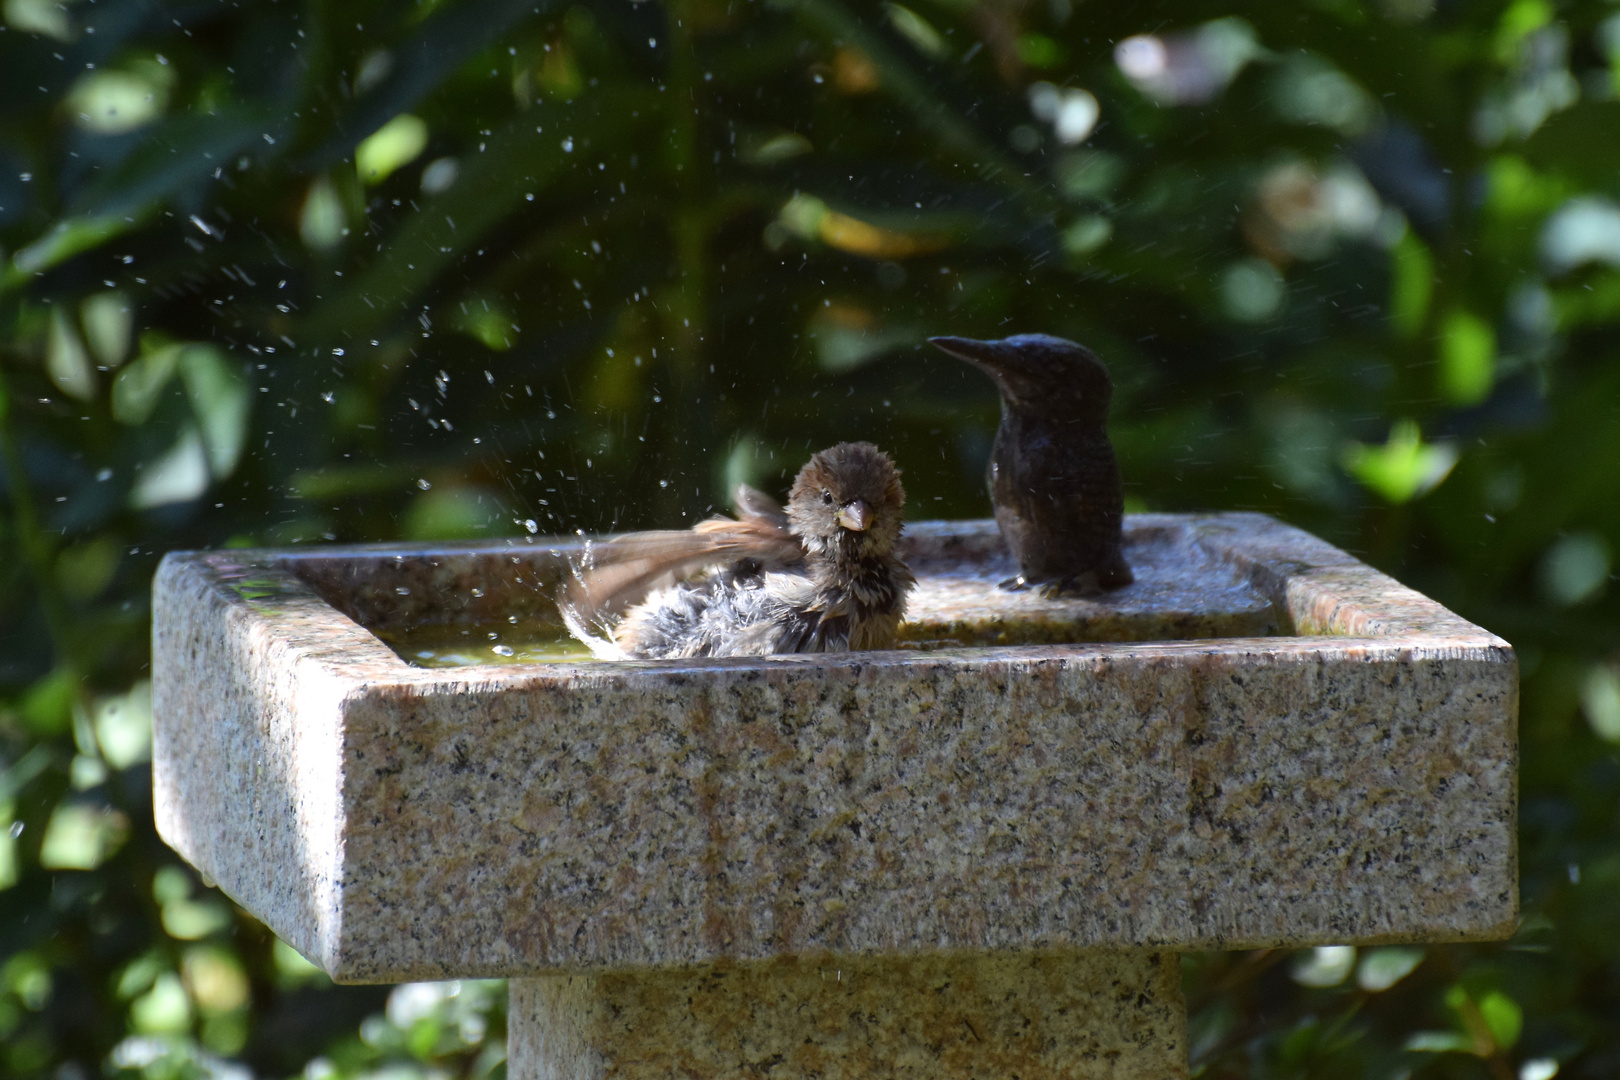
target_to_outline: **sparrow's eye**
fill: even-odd
[[[826,505],[832,505],[834,502],[834,498],[830,491],[826,491],[824,490],[822,494],[822,502]]]

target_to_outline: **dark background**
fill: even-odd
[[[152,833],[147,759],[149,580],[165,550],[215,545],[453,537],[677,525],[708,511],[739,478],[778,490],[812,449],[855,436],[879,441],[903,464],[912,518],[984,516],[982,472],[998,410],[985,378],[919,344],[927,334],[1061,333],[1094,346],[1117,382],[1113,427],[1133,510],[1259,509],[1321,534],[1515,643],[1522,669],[1522,928],[1503,945],[1189,956],[1194,1068],[1207,1077],[1613,1077],[1620,1071],[1620,426],[1620,8],[1597,0],[1304,0],[1298,3],[911,0],[908,7],[822,0],[295,2],[5,0],[0,35],[0,1071],[21,1076],[149,1075],[482,1076],[502,1069],[503,985],[336,988],[180,864]]]

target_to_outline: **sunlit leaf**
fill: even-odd
[[[213,899],[196,900],[178,899],[163,903],[161,914],[162,923],[166,933],[178,940],[197,940],[228,928],[232,920],[230,912],[223,903]]]
[[[1473,1053],[1473,1041],[1464,1033],[1449,1031],[1419,1031],[1414,1033],[1405,1040],[1403,1047],[1407,1051],[1434,1053],[1454,1052]]]
[[[123,71],[104,70],[87,73],[76,82],[65,103],[80,125],[89,130],[103,134],[121,134],[146,126],[159,117],[165,107],[167,96],[166,88],[138,75]]]
[[[1424,325],[1434,288],[1434,262],[1429,248],[1408,228],[1392,250],[1392,270],[1390,304],[1390,319],[1397,333],[1404,337],[1415,337]]]
[[[1611,665],[1601,664],[1590,668],[1581,684],[1581,703],[1588,722],[1594,732],[1602,738],[1611,742],[1620,743],[1620,671]]]
[[[60,588],[67,595],[79,600],[89,600],[99,595],[110,583],[122,560],[123,548],[115,537],[103,536],[63,549],[57,556],[56,572]]]
[[[73,29],[65,5],[51,0],[5,0],[3,11],[6,22],[14,31],[43,34],[64,42],[70,41],[73,36]]]
[[[129,350],[133,328],[133,310],[129,298],[119,290],[93,294],[82,302],[80,310],[80,317],[86,340],[96,360],[109,367],[115,367],[123,362]]]
[[[1498,61],[1505,64],[1513,61],[1521,42],[1530,34],[1551,22],[1554,16],[1553,4],[1549,0],[1513,0],[1502,13],[1497,28],[1494,45]]]
[[[1424,443],[1415,420],[1401,419],[1392,425],[1387,442],[1380,447],[1351,442],[1345,449],[1342,460],[1347,471],[1364,485],[1391,503],[1404,503],[1431,490],[1443,481],[1456,463],[1457,451],[1449,445]]]
[[[398,311],[398,305],[421,289],[468,246],[476,243],[517,205],[570,170],[591,167],[573,154],[559,152],[560,141],[534,139],[536,124],[564,134],[571,129],[590,132],[605,144],[619,144],[624,131],[647,115],[651,102],[647,94],[632,90],[591,95],[570,104],[544,102],[487,138],[488,152],[470,157],[463,165],[456,189],[427,199],[395,228],[383,249],[358,276],[353,277],[310,316],[300,332],[318,336],[338,329],[361,334]],[[456,192],[466,188],[480,193],[476,200],[456,199]]]
[[[118,373],[114,380],[111,395],[111,408],[114,418],[125,424],[141,424],[147,420],[176,371],[185,346],[170,344],[150,349]]]
[[[1290,966],[1289,974],[1293,980],[1303,986],[1321,988],[1336,986],[1345,981],[1355,967],[1357,952],[1355,946],[1320,946],[1300,954]]]
[[[1523,1011],[1520,1005],[1501,991],[1491,991],[1480,999],[1477,1006],[1497,1046],[1504,1050],[1510,1049],[1517,1043],[1523,1028]]]
[[[68,315],[58,304],[52,309],[46,359],[46,370],[51,380],[63,393],[82,401],[94,399],[98,388],[89,356]]]
[[[1466,406],[1478,404],[1487,398],[1494,383],[1496,336],[1492,327],[1474,314],[1461,310],[1451,312],[1442,323],[1440,347],[1440,378],[1441,388],[1447,400],[1455,405]]]
[[[739,139],[739,157],[749,164],[761,166],[771,165],[810,153],[814,149],[809,139],[797,132],[764,133],[752,132],[742,134]]]
[[[142,510],[198,498],[207,488],[210,482],[209,461],[202,437],[196,427],[188,424],[182,430],[179,438],[169,450],[156,459],[144,464],[130,492],[129,503],[132,509]]]
[[[1357,984],[1361,989],[1371,992],[1381,992],[1390,988],[1410,974],[1424,960],[1425,952],[1422,948],[1394,946],[1374,948],[1365,952],[1356,973]]]
[[[171,971],[158,976],[151,990],[131,1003],[130,1021],[136,1031],[144,1033],[176,1033],[186,1031],[191,1024],[191,1007],[179,976]]]
[[[323,175],[312,181],[307,190],[299,217],[299,234],[307,246],[318,251],[328,250],[339,244],[348,233],[347,217],[342,199],[329,177]]]
[[[67,870],[93,870],[113,854],[124,841],[128,833],[128,822],[122,813],[112,808],[75,803],[63,803],[52,813],[40,849],[40,865],[48,869]]]
[[[202,1013],[218,1013],[234,1011],[247,1004],[249,999],[249,985],[240,963],[231,952],[216,946],[202,945],[187,949],[182,961],[181,976],[189,997]]]
[[[209,467],[214,478],[223,479],[234,471],[247,437],[251,395],[245,380],[228,355],[211,345],[190,345],[182,351],[178,366],[206,450]]]
[[[359,176],[367,185],[380,183],[395,171],[414,160],[424,151],[428,141],[428,127],[420,118],[407,114],[403,114],[391,120],[361,142],[356,149],[356,168]]]
[[[500,526],[507,516],[492,493],[469,487],[437,487],[418,496],[407,510],[402,523],[402,535],[412,540],[446,540],[505,534],[508,530]]]
[[[1583,531],[1558,538],[1545,554],[1538,567],[1538,581],[1544,594],[1550,602],[1559,607],[1570,607],[1590,601],[1602,595],[1608,582],[1611,567],[1609,546],[1605,538],[1596,533]]]
[[[486,296],[475,296],[460,302],[455,323],[456,327],[471,336],[493,351],[499,352],[509,350],[518,340],[518,329],[513,316],[499,300]]]
[[[1220,297],[1223,309],[1230,317],[1241,322],[1259,322],[1270,318],[1277,313],[1284,299],[1285,291],[1284,281],[1270,262],[1257,258],[1247,258],[1232,264],[1222,272],[1220,280]]]
[[[122,769],[149,759],[153,732],[151,681],[142,679],[126,692],[101,698],[94,708],[94,723],[97,742],[103,756],[112,767]]]
[[[1583,196],[1570,200],[1546,221],[1540,236],[1540,249],[1543,260],[1554,274],[1563,273],[1589,262],[1599,262],[1620,268],[1620,206],[1610,200],[1594,196]]]
[[[17,285],[31,275],[45,271],[82,252],[89,250],[126,231],[133,225],[133,221],[121,216],[108,215],[65,219],[57,222],[46,235],[17,251],[12,258],[13,266],[0,276],[0,292]]]
[[[888,12],[891,24],[897,32],[927,57],[937,60],[945,57],[949,51],[945,40],[931,24],[914,10],[896,3],[884,3],[884,8]]]
[[[492,42],[513,23],[558,6],[554,0],[472,0],[444,11],[432,13],[412,37],[395,49],[385,74],[339,123],[337,132],[311,156],[312,163],[321,168],[348,155],[355,145],[396,116],[410,110],[468,58]]]
[[[1062,241],[1065,252],[1074,258],[1083,258],[1098,250],[1108,242],[1113,233],[1113,226],[1110,220],[1100,215],[1083,215],[1072,222],[1062,231]]]

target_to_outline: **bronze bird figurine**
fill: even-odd
[[[1113,388],[1106,368],[1088,348],[1062,338],[1032,333],[989,342],[955,337],[929,338],[938,348],[983,370],[997,383],[1003,409],[988,468],[988,481],[998,526],[1020,567],[1020,574],[1001,583],[1009,590],[1037,586],[1045,596],[1090,595],[1131,584],[1134,578],[1122,552],[1123,499],[1117,462],[1105,428]]]
[[[887,455],[868,442],[841,443],[814,455],[797,475],[785,511],[767,496],[743,484],[736,495],[738,519],[711,518],[689,530],[632,533],[588,548],[558,604],[566,625],[598,658],[615,659],[747,656],[892,648],[914,577],[893,550],[902,529],[904,494],[898,469]]]

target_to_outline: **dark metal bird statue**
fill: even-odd
[[[1122,554],[1123,503],[1118,465],[1105,428],[1113,386],[1105,367],[1091,351],[1073,341],[1032,333],[989,342],[955,337],[930,337],[931,344],[980,368],[994,380],[1001,394],[1002,417],[993,445],[987,476],[998,526],[1020,567],[1020,575],[1001,584],[1013,590],[1037,585],[1045,595],[1089,595],[1130,584],[1135,579]]]
[[[785,511],[766,495],[743,484],[735,496],[739,519],[711,518],[688,530],[632,533],[588,548],[558,604],[569,630],[602,659],[761,655],[891,648],[915,578],[892,550],[902,530],[903,489],[894,462],[871,443],[841,443],[814,455],[797,475]]]

